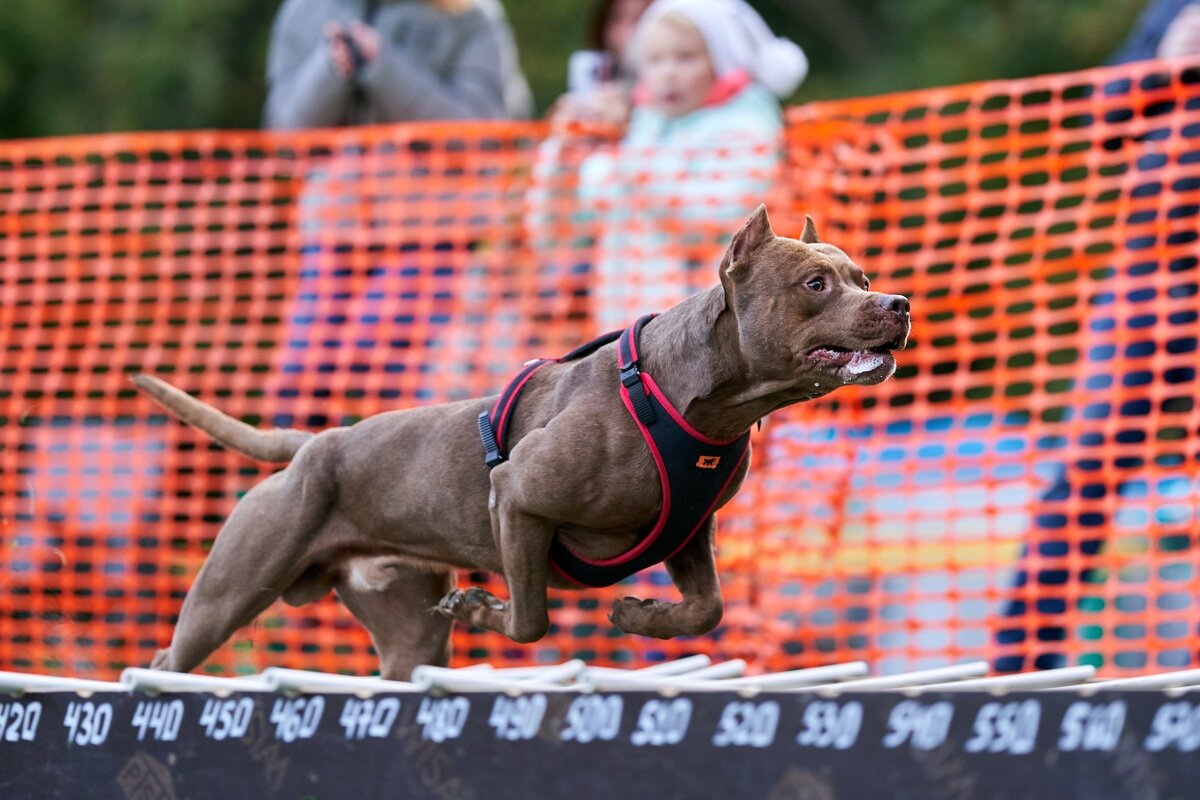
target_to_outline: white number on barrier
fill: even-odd
[[[366,738],[387,738],[400,710],[400,701],[396,698],[390,697],[379,700],[348,698],[339,719],[339,723],[345,730],[345,738],[349,740],[362,740]]]
[[[318,696],[295,698],[280,698],[275,701],[269,718],[270,722],[275,724],[275,739],[288,743],[301,739],[311,738],[318,728],[325,706],[325,698]]]
[[[1200,747],[1200,705],[1194,706],[1190,703],[1179,701],[1165,704],[1158,709],[1152,723],[1151,732],[1144,742],[1145,749],[1150,752],[1160,752],[1172,746],[1181,752],[1192,752]]]
[[[31,742],[36,739],[37,730],[43,708],[41,702],[33,701],[26,704],[14,702],[0,704],[0,741],[11,742],[18,742],[22,741]]]
[[[89,701],[69,703],[64,720],[64,727],[68,728],[67,740],[69,744],[84,746],[96,746],[104,743],[110,730],[113,717],[112,706],[108,703],[95,704]]]
[[[1092,751],[1112,751],[1116,749],[1123,729],[1127,711],[1126,702],[1120,700],[1109,703],[1092,703],[1084,701],[1078,701],[1071,704],[1065,713],[1061,725],[1061,735],[1057,745],[1060,751],[1068,752],[1077,750]]]
[[[244,697],[237,700],[211,698],[207,699],[198,723],[204,729],[206,737],[218,741],[230,738],[239,739],[246,735],[253,714],[254,704],[250,697]]]
[[[439,743],[448,740],[457,738],[464,728],[469,712],[469,701],[462,696],[452,698],[422,699],[416,718],[417,724],[422,726],[422,738]]]
[[[620,696],[615,695],[604,697],[590,695],[576,698],[571,704],[566,715],[566,725],[561,734],[562,741],[577,741],[584,744],[597,740],[612,741],[619,732],[623,707],[623,702]]]
[[[637,746],[651,745],[656,746],[678,744],[685,736],[692,714],[692,702],[682,697],[670,701],[654,699],[647,701],[640,712],[636,727],[631,737],[631,743]]]
[[[148,731],[152,733],[152,738],[157,741],[175,741],[183,719],[184,707],[182,700],[177,699],[169,701],[139,701],[132,718],[131,725],[138,730],[137,741],[143,741]]]
[[[889,716],[888,727],[889,731],[882,741],[885,747],[896,748],[909,741],[915,750],[931,750],[941,746],[946,740],[953,717],[953,707],[949,702],[941,701],[927,706],[916,701],[906,700],[894,707]]]
[[[539,731],[547,706],[546,697],[540,693],[531,695],[520,695],[514,698],[501,695],[497,697],[488,724],[496,730],[496,738],[510,741],[523,741],[533,739]]]
[[[718,747],[733,746],[767,747],[773,744],[780,715],[780,705],[774,701],[769,701],[758,704],[742,701],[734,701],[725,706],[718,724],[718,729],[713,738],[713,744]]]
[[[985,704],[980,710],[974,722],[973,735],[963,746],[968,752],[974,753],[983,751],[1021,755],[1030,753],[1035,748],[1041,712],[1040,704],[1034,700],[1004,703],[994,702]]]
[[[857,701],[850,701],[843,706],[831,701],[816,701],[809,704],[805,710],[803,717],[804,728],[797,737],[797,742],[801,745],[822,748],[847,749],[854,745],[861,728],[863,713],[862,705]]]

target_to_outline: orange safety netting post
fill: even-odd
[[[518,663],[574,657],[623,665],[701,652],[776,669],[864,657],[884,671],[985,657],[1006,670],[1087,661],[1112,674],[1194,664],[1200,635],[1197,604],[1196,215],[1200,200],[1200,72],[1186,64],[1149,64],[790,108],[782,162],[770,144],[731,143],[715,152],[608,156],[607,144],[584,140],[546,143],[540,124],[424,125],[283,134],[229,132],[97,136],[0,144],[0,655],[0,668],[108,676],[165,646],[184,594],[235,499],[270,472],[169,418],[130,387],[128,373],[151,371],[250,423],[322,429],[385,410],[492,393],[531,355],[558,355],[603,328],[711,282],[725,241],[747,211],[766,198],[777,232],[796,235],[804,213],[866,268],[877,288],[911,296],[915,338],[894,381],[775,414],[759,437],[749,484],[722,517],[719,538],[727,617],[712,636],[663,642],[621,635],[606,620],[611,600],[623,594],[674,597],[661,567],[610,590],[551,594],[552,635],[530,647],[466,628],[455,632],[455,660]],[[210,672],[250,672],[272,664],[365,673],[376,667],[367,636],[333,598],[295,610],[277,604],[209,660]],[[462,576],[504,594],[502,581],[479,574]]]

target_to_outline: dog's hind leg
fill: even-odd
[[[298,579],[307,569],[305,558],[310,544],[325,522],[336,497],[336,486],[330,475],[328,448],[335,440],[322,435],[302,449],[291,466],[258,484],[236,505],[222,529],[186,597],[169,648],[158,653],[151,667],[186,673],[196,667],[240,628],[252,621]]]
[[[336,585],[337,594],[349,610],[368,630],[380,659],[381,678],[396,680],[409,680],[414,667],[419,665],[448,666],[450,658],[450,637],[453,621],[435,610],[440,599],[454,589],[456,581],[454,571],[434,571],[430,568],[407,564],[396,564],[389,567],[391,582],[385,587],[378,589],[355,586],[350,578],[340,581]]]
[[[715,514],[693,537],[685,547],[664,563],[682,598],[682,602],[675,603],[627,597],[615,601],[610,619],[621,631],[657,638],[670,638],[682,635],[701,635],[715,628],[723,616],[723,605],[715,559],[714,540],[716,524]]]

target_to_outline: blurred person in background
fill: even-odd
[[[1178,113],[1177,100],[1155,102],[1128,112],[1110,99],[1128,96],[1135,82],[1126,76],[1108,79],[1101,88],[1112,115],[1135,114],[1148,124],[1140,135],[1111,137],[1099,142],[1104,151],[1124,154],[1123,186],[1131,204],[1141,206],[1127,215],[1125,224],[1139,226],[1122,245],[1130,262],[1122,272],[1114,266],[1091,272],[1097,284],[1084,298],[1088,305],[1087,336],[1074,381],[1077,412],[1083,420],[1108,420],[1134,430],[1153,423],[1150,415],[1186,414],[1194,403],[1187,390],[1159,399],[1155,408],[1140,398],[1121,401],[1126,386],[1140,386],[1153,359],[1197,351],[1197,342],[1187,325],[1168,313],[1156,318],[1154,329],[1129,327],[1129,318],[1143,319],[1150,305],[1145,288],[1131,293],[1121,282],[1162,271],[1171,273],[1170,285],[1153,302],[1179,305],[1200,293],[1195,254],[1179,250],[1197,241],[1195,220],[1200,214],[1200,176],[1173,152],[1172,139],[1196,139],[1195,126],[1175,127],[1168,116]],[[998,672],[1068,667],[1084,626],[1073,614],[1097,614],[1105,609],[1106,584],[1120,584],[1120,573],[1102,562],[1116,517],[1154,490],[1161,505],[1191,492],[1183,475],[1165,469],[1149,478],[1130,469],[1114,470],[1115,477],[1097,476],[1096,464],[1112,470],[1115,465],[1101,460],[1105,439],[1097,430],[1080,437],[1097,452],[1089,470],[1075,462],[1061,464],[1035,510],[1030,540],[1023,543],[1006,601],[1002,605],[996,640],[1008,650],[993,662]],[[1116,65],[1148,60],[1184,58],[1200,54],[1200,4],[1192,0],[1152,0],[1109,62]],[[1195,665],[1195,656],[1177,651],[1159,654],[1159,663],[1121,666],[1181,668]],[[1114,494],[1110,510],[1071,510],[1072,498],[1096,501]],[[1151,72],[1139,79],[1142,89],[1160,89],[1170,84],[1166,72]],[[1185,549],[1178,538],[1164,535],[1156,544],[1165,553]],[[1165,369],[1171,383],[1191,382],[1196,378],[1177,369]],[[1176,523],[1162,507],[1155,515],[1155,524]],[[1145,598],[1169,611],[1165,597]],[[1074,570],[1067,567],[1073,557],[1084,565]],[[1157,127],[1149,125],[1157,117],[1164,117]],[[1075,600],[1067,602],[1068,586]]]
[[[630,45],[639,20],[652,0],[602,0],[596,8],[589,30],[588,42],[590,49],[577,51],[571,54],[568,64],[568,91],[552,104],[550,119],[561,118],[624,126],[628,121],[631,108],[630,95],[636,80],[630,50]]]
[[[444,191],[435,157],[445,135],[409,132],[364,143],[348,138],[328,137],[334,148],[331,156],[313,161],[297,201],[301,245],[298,280],[275,370],[263,387],[276,425],[312,428],[350,424],[375,411],[432,400],[433,388],[423,382],[402,392],[403,376],[424,372],[430,349],[446,336],[446,314],[476,242],[466,241],[436,219]],[[514,39],[498,0],[285,0],[277,15],[269,44],[264,125],[272,130],[442,120],[522,119],[531,116],[532,96],[518,65]],[[418,567],[405,567],[401,584],[437,598],[450,589],[444,577]],[[303,629],[320,623],[308,617],[294,622]],[[450,624],[430,617],[424,622],[436,629]]]
[[[276,424],[312,427],[348,423],[395,401],[411,403],[415,397],[401,397],[394,384],[372,393],[363,387],[373,373],[402,374],[417,371],[424,350],[442,336],[462,265],[475,243],[461,240],[436,219],[445,200],[439,181],[440,134],[408,131],[364,145],[357,140],[333,139],[333,154],[312,160],[297,201],[301,245],[298,280],[276,372],[267,391],[277,399]],[[423,121],[528,118],[532,96],[518,65],[513,37],[499,0],[286,0],[277,12],[267,58],[268,93],[263,118],[268,128],[287,129]],[[414,399],[430,400],[429,388],[422,385]]]
[[[283,129],[422,120],[527,118],[531,111],[531,93],[519,67],[512,32],[497,0],[285,0],[277,15],[272,30],[267,59],[268,96],[263,118],[266,128]]]
[[[613,60],[612,78],[632,83],[634,77],[629,48],[641,16],[651,4],[651,0],[601,0],[594,12],[590,26],[588,39],[592,49],[610,54]]]
[[[1137,22],[1132,33],[1109,61],[1114,64],[1159,58],[1166,59],[1185,57],[1200,54],[1200,4],[1193,0],[1151,0]]]
[[[630,120],[617,145],[607,144],[575,161],[570,154],[579,154],[577,130],[593,120],[573,117],[566,109],[552,119],[552,138],[544,143],[536,174],[529,218],[535,247],[562,248],[561,237],[578,235],[577,223],[594,226],[598,240],[590,287],[592,324],[604,330],[622,326],[643,313],[662,310],[714,282],[716,259],[736,224],[768,196],[776,183],[782,148],[783,126],[780,99],[790,95],[807,74],[807,59],[798,45],[774,35],[756,12],[742,0],[657,0],[641,15],[630,50],[638,78]],[[578,166],[574,201],[563,203],[561,177]],[[571,207],[571,217],[562,220],[559,208]]]

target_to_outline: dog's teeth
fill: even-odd
[[[856,375],[871,371],[882,365],[884,361],[883,356],[879,354],[860,351],[855,351],[850,360],[843,368],[848,373],[852,375]]]

